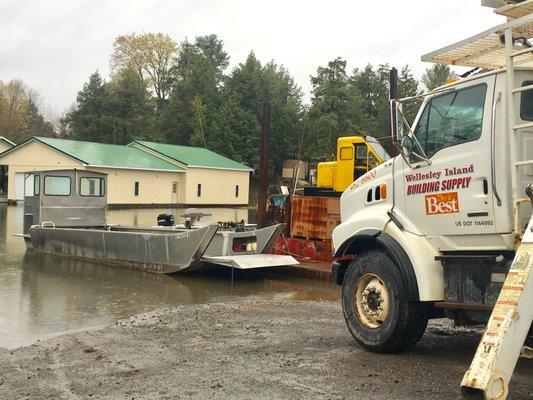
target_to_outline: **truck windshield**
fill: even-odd
[[[528,121],[533,121],[533,89],[526,91],[522,93],[521,98],[521,119]],[[525,81],[522,85],[523,87],[533,85],[533,81]]]
[[[427,156],[431,157],[440,149],[479,139],[481,135],[487,85],[482,84],[435,97],[428,101],[414,133],[417,139],[424,149]]]

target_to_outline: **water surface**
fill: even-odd
[[[236,271],[232,278],[231,271],[224,269],[194,274],[161,275],[124,269],[56,256],[27,251],[22,238],[12,236],[22,231],[23,207],[0,204],[0,347],[13,348],[32,343],[36,340],[68,332],[107,324],[132,315],[159,307],[183,304],[260,299],[283,299],[306,300],[338,299],[339,290],[332,284],[277,274],[274,269],[257,271]],[[169,210],[125,210],[109,211],[108,223],[143,226],[153,226],[158,214]],[[248,209],[214,209],[210,221],[221,221],[247,219]],[[171,210],[177,216],[185,210]]]

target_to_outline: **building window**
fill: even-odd
[[[105,193],[105,187],[104,178],[84,177],[80,179],[80,196],[99,197],[103,197]]]
[[[201,197],[202,187],[201,183],[200,185],[199,183],[197,186],[197,197]]]
[[[235,197],[239,197],[239,185],[236,185],[235,188]]]
[[[71,178],[62,176],[44,176],[44,194],[47,196],[70,196],[71,192]]]
[[[139,194],[139,183],[140,182],[136,181],[134,183],[134,196],[138,196]]]

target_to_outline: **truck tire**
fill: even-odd
[[[380,353],[391,353],[405,350],[415,345],[422,336],[427,326],[431,309],[431,303],[415,302],[407,301],[407,291],[403,282],[400,270],[385,252],[378,250],[372,250],[360,254],[348,267],[344,279],[342,289],[342,303],[345,320],[352,335],[361,346],[370,351]]]

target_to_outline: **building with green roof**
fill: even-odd
[[[149,151],[180,163],[188,167],[199,168],[246,171],[251,172],[251,168],[226,157],[205,148],[184,146],[178,145],[160,143],[145,141],[135,141],[128,146]]]
[[[249,178],[251,168],[204,148],[192,147],[142,141],[136,141],[128,145],[109,144],[54,138],[34,137],[18,145],[0,153],[0,166],[6,166],[8,171],[7,198],[21,202],[24,196],[24,172],[66,168],[88,169],[108,174],[108,202],[111,207],[116,207],[219,206],[246,206],[248,202]]]

